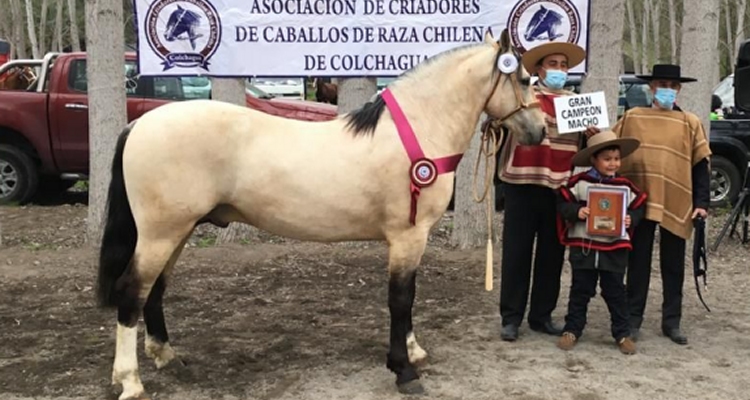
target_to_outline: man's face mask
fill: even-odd
[[[545,74],[544,83],[547,87],[554,89],[562,89],[564,86],[567,79],[567,73],[563,71],[559,70],[548,69]]]
[[[675,89],[660,87],[656,89],[654,96],[658,106],[664,109],[672,109],[676,98],[677,92]]]

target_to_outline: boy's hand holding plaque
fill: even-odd
[[[625,218],[627,214],[628,195],[627,191],[612,187],[599,187],[591,186],[587,191],[587,198],[590,214],[587,219],[587,231],[588,235],[615,237],[620,237],[626,235]]]

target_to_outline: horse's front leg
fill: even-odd
[[[419,355],[423,359],[426,354],[417,343],[413,333],[412,318],[412,310],[416,288],[416,270],[425,248],[427,236],[425,234],[416,239],[412,235],[400,241],[391,241],[389,253],[389,281],[388,302],[391,318],[390,347],[387,359],[387,367],[396,374],[396,382],[399,392],[406,394],[418,394],[424,392],[415,368],[411,360],[418,361],[413,357]],[[407,346],[407,337],[409,337],[411,346]],[[408,347],[412,348],[412,358]],[[418,354],[420,349],[423,354]]]

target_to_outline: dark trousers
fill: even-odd
[[[529,294],[533,246],[536,238],[536,253],[534,259],[534,274],[528,318],[529,324],[540,325],[550,321],[552,311],[556,308],[560,287],[560,281],[565,249],[556,235],[556,201],[555,192],[551,189],[535,185],[520,185],[506,184],[501,271],[500,312],[503,325],[511,324],[519,326],[523,320]]]
[[[590,299],[596,295],[597,280],[599,281],[602,296],[609,310],[611,322],[611,333],[614,339],[619,342],[619,340],[630,335],[630,329],[628,317],[628,306],[624,281],[624,273],[619,273],[608,271],[573,268],[572,283],[569,297],[568,312],[565,318],[566,323],[564,331],[573,333],[577,338],[581,337],[587,321],[587,310]]]
[[[660,226],[660,267],[663,286],[662,321],[662,329],[674,329],[680,327],[683,295],[682,291],[685,273],[685,266],[684,262],[686,246],[685,240],[673,234]],[[643,219],[635,229],[632,241],[633,249],[630,254],[627,278],[627,293],[629,305],[630,323],[633,328],[640,328],[642,323],[646,305],[650,281],[652,254],[655,234],[656,222]]]

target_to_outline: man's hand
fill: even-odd
[[[585,220],[588,216],[590,213],[590,209],[587,207],[582,207],[581,209],[580,207],[578,214],[578,218],[581,220]]]
[[[594,135],[600,132],[600,130],[598,127],[594,126],[588,126],[585,132],[586,137],[589,138]]]
[[[630,215],[626,215],[624,220],[626,229],[627,228],[629,228],[631,224],[631,219]]]
[[[698,216],[700,216],[705,219],[707,216],[707,212],[705,209],[701,208],[695,208],[693,213],[691,219],[695,219]]]

